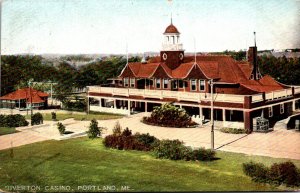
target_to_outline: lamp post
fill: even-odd
[[[213,79],[210,80],[211,94],[211,149],[214,150],[214,120],[213,105],[213,99],[214,101],[213,94]]]

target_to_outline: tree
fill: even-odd
[[[92,139],[96,138],[97,136],[101,136],[101,134],[102,128],[100,127],[98,127],[98,122],[94,119],[92,119],[89,127],[89,131],[86,133],[88,133],[88,137]]]

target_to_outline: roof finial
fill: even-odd
[[[128,42],[126,42],[126,62],[128,65]]]
[[[256,32],[254,32],[254,45],[256,48]]]
[[[172,11],[171,13],[171,25],[172,23]]]
[[[195,59],[194,64],[198,63],[196,61],[196,41],[194,36],[193,40],[194,38],[194,61]]]

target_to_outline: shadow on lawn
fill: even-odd
[[[36,167],[44,163],[57,157],[60,156],[61,153],[56,153],[58,154],[54,154],[54,155],[49,157],[34,165],[34,167]]]
[[[65,131],[64,134],[71,134],[75,132],[69,131]]]

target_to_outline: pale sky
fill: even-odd
[[[133,53],[140,53],[150,51],[160,51],[165,28],[170,24],[170,15],[173,14],[173,23],[181,33],[181,41],[185,50],[189,52],[194,52],[194,37],[196,41],[196,50],[202,52],[246,49],[248,47],[253,45],[253,31],[256,31],[258,49],[280,49],[300,47],[300,0],[172,0],[54,0],[4,0],[2,4],[1,19],[1,54],[31,53],[38,54],[50,53],[69,54],[109,53],[120,54],[126,53],[126,45],[128,41],[128,52]]]

